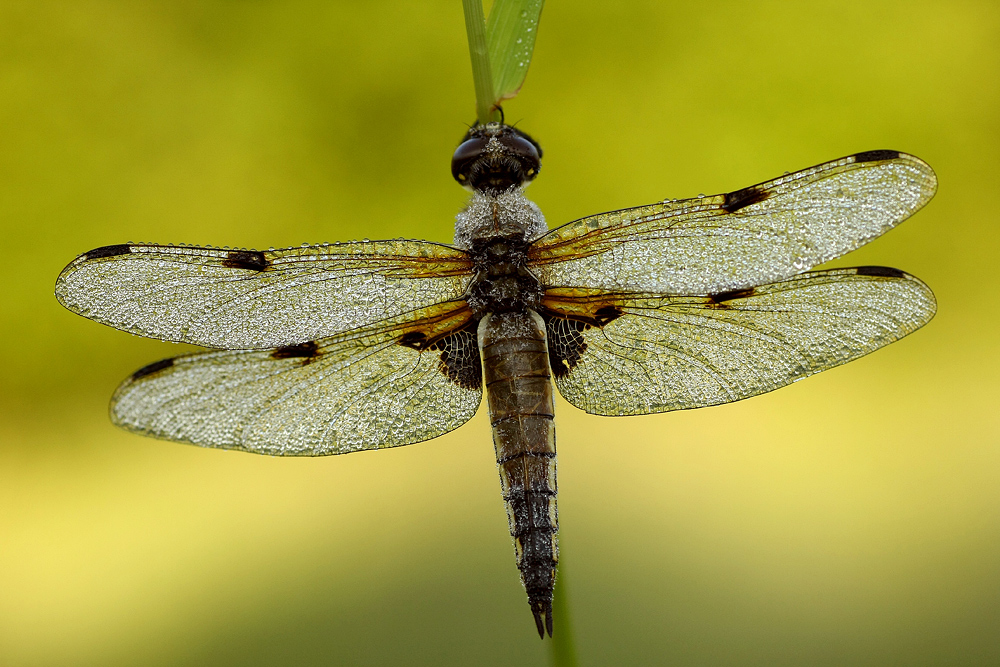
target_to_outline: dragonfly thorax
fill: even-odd
[[[496,313],[518,311],[537,308],[543,294],[540,283],[527,267],[527,255],[528,243],[518,237],[499,237],[476,242],[470,249],[476,272],[465,298],[476,315],[492,312]]]

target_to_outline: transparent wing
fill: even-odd
[[[65,268],[57,280],[55,294],[64,307],[98,322],[143,336],[219,348],[258,349],[306,341],[361,327],[430,305],[459,298],[470,280],[470,262],[466,252],[430,242],[397,240],[347,243],[260,251],[181,246],[126,244],[99,248],[80,256]]]
[[[617,295],[596,291],[553,290],[546,298],[548,338],[556,384],[565,399],[589,413],[608,415],[637,415],[721,404],[761,394],[874,351],[918,329],[933,317],[936,307],[933,293],[921,281],[898,270],[879,266],[809,272],[782,282],[706,297],[681,297],[657,295]]]
[[[782,280],[855,249],[894,227],[928,202],[936,190],[936,176],[930,167],[918,158],[894,151],[869,151],[829,162],[734,192],[695,199],[670,201],[583,218],[555,229],[538,239],[530,249],[531,267],[544,285],[625,291],[696,295],[736,289]]]
[[[462,303],[427,309],[419,320],[389,322],[357,332],[272,350],[206,352],[159,361],[136,372],[119,387],[111,401],[111,418],[117,425],[141,434],[208,447],[239,450],[272,455],[317,456],[404,445],[426,440],[458,428],[475,414],[482,395],[479,355],[474,332],[468,326],[471,315]]]

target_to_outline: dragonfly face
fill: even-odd
[[[452,175],[459,183],[472,189],[498,194],[517,186],[525,186],[538,175],[542,151],[539,145],[527,135],[513,127],[498,123],[490,123],[485,125],[476,125],[471,128],[454,153],[452,161]]]
[[[56,296],[70,310],[126,332],[217,349],[155,362],[133,373],[115,392],[110,412],[115,423],[136,433],[204,446],[276,455],[317,456],[404,445],[429,439],[459,427],[474,415],[486,390],[500,477],[519,568],[539,634],[552,633],[551,603],[557,557],[556,483],[553,384],[571,404],[596,415],[636,415],[722,404],[767,392],[868,353],[910,333],[932,319],[936,306],[930,288],[903,271],[885,267],[809,270],[868,242],[903,221],[929,201],[936,189],[935,173],[920,159],[894,151],[866,151],[732,192],[612,211],[548,229],[541,211],[522,192],[540,169],[542,150],[527,134],[501,123],[472,127],[453,155],[452,174],[473,193],[457,219],[454,245],[404,240],[351,242],[263,251],[143,244],[108,245],[82,254],[57,279]]]

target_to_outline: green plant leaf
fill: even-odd
[[[525,79],[532,56],[539,22],[544,0],[495,0],[490,11],[488,22],[484,19],[482,0],[462,0],[473,71],[476,98],[477,120],[481,123],[500,120],[500,114],[497,108],[501,101],[516,96]]]
[[[490,12],[486,30],[489,58],[492,70],[493,105],[517,95],[525,79],[532,56],[541,12],[544,4],[544,0],[495,0]]]

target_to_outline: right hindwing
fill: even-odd
[[[626,294],[596,290],[550,289],[542,303],[554,379],[562,395],[572,404],[588,412],[603,415],[637,415],[721,404],[764,393],[867,354],[908,334],[930,321],[937,307],[931,289],[913,276],[883,266],[810,272],[767,285],[697,297],[651,294]]]

